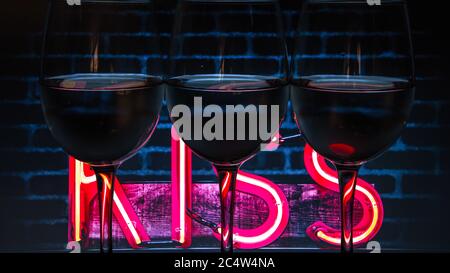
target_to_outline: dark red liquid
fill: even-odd
[[[245,107],[249,105],[255,105],[258,111],[260,105],[268,105],[267,118],[269,122],[268,128],[271,129],[270,122],[272,116],[270,110],[272,105],[279,105],[279,116],[274,117],[277,121],[276,125],[278,130],[286,111],[288,97],[289,93],[286,85],[277,80],[263,78],[259,78],[255,76],[231,75],[220,76],[216,75],[200,75],[193,76],[181,77],[169,80],[169,85],[166,96],[169,112],[170,114],[174,106],[181,104],[188,106],[192,115],[190,116],[191,122],[191,129],[192,135],[191,140],[183,139],[188,146],[199,156],[215,164],[222,165],[241,163],[250,158],[260,151],[261,144],[270,141],[258,135],[255,141],[250,139],[250,126],[245,127],[245,140],[238,140],[237,135],[237,114],[226,111],[226,105],[241,105]],[[198,111],[194,111],[194,97],[201,97],[203,109],[209,105],[218,105],[227,115],[234,116],[234,140],[227,140],[224,136],[223,140],[207,140],[203,138],[199,140],[194,139],[194,123],[195,115],[202,115]],[[227,128],[226,121],[224,118],[223,134],[227,135]],[[206,118],[202,117],[202,124],[205,124],[211,118]],[[258,119],[255,125],[259,128],[260,119]],[[174,122],[178,119],[171,116],[172,121]],[[247,115],[246,124],[250,123]]]
[[[413,103],[414,91],[412,87],[408,82],[397,79],[382,77],[362,77],[314,76],[294,84],[291,91],[291,98],[297,124],[307,141],[318,153],[331,160],[338,163],[363,163],[379,155],[391,146],[398,138],[405,124]]]
[[[119,163],[131,156],[147,142],[157,124],[163,97],[163,91],[160,85],[161,81],[156,78],[150,78],[144,75],[126,74],[77,74],[46,79],[43,83],[42,94],[42,101],[44,113],[51,132],[56,139],[68,153],[81,161],[96,165]]]

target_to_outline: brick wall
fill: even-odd
[[[39,54],[41,42],[41,30],[44,22],[46,1],[23,1],[8,3],[1,13],[0,87],[0,182],[0,250],[23,249],[61,249],[65,243],[67,231],[67,157],[54,141],[46,126],[41,112],[37,76],[39,72]],[[449,227],[448,203],[445,197],[449,190],[450,140],[450,94],[443,84],[448,72],[446,46],[440,38],[442,27],[439,23],[445,12],[434,9],[438,4],[410,1],[411,16],[416,54],[418,81],[416,101],[410,121],[401,138],[386,154],[364,167],[360,174],[364,179],[375,184],[382,197],[385,208],[385,223],[377,238],[386,247],[416,249],[450,249],[450,235],[441,232]],[[135,156],[124,164],[119,173],[121,180],[150,181],[170,181],[170,125],[167,112],[163,107],[160,124],[148,145]],[[243,169],[266,177],[278,183],[314,183],[306,173],[302,159],[303,141],[292,141],[274,152],[260,154],[245,164]],[[160,1],[158,17],[162,48],[168,48],[170,37],[173,4],[169,1]],[[290,49],[298,15],[299,1],[282,1],[284,20]],[[214,181],[214,176],[208,163],[195,158],[193,174],[196,181],[205,180]],[[109,36],[112,54],[121,54],[120,39],[135,39],[138,46],[141,37],[137,34],[132,37],[117,35]],[[192,51],[201,46],[203,39],[215,39],[219,34],[206,28],[202,35],[190,39]],[[289,114],[281,130],[283,135],[295,134],[298,130]],[[265,39],[255,34],[250,36],[236,37],[236,42],[244,47],[251,47],[253,39]],[[313,57],[332,58],[328,50],[324,48],[311,53]],[[323,33],[316,38],[334,39]],[[145,57],[136,56],[134,61],[146,61]],[[23,5],[29,5],[27,9],[22,9]]]

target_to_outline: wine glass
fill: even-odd
[[[178,134],[196,155],[212,163],[219,177],[221,213],[221,252],[230,254],[233,250],[233,220],[236,176],[241,165],[253,156],[275,135],[285,114],[289,92],[287,86],[288,68],[286,47],[283,37],[279,7],[277,1],[258,1],[181,1],[177,7],[172,38],[167,85],[166,99],[171,119]]]
[[[45,32],[42,58],[41,87],[41,100],[47,124],[53,136],[67,153],[79,160],[88,163],[95,172],[98,185],[98,197],[100,213],[100,252],[112,252],[112,203],[115,174],[120,164],[132,156],[146,144],[156,127],[163,98],[162,81],[161,75],[156,72],[160,62],[157,56],[152,59],[146,56],[158,54],[156,33],[151,22],[151,3],[144,1],[81,1],[81,5],[69,5],[64,0],[54,0],[49,2],[49,10]],[[140,32],[148,35],[139,36]]]
[[[369,5],[367,1],[334,1],[313,0],[304,2],[293,58],[291,99],[297,124],[308,144],[320,154],[332,162],[338,171],[341,207],[341,252],[353,252],[353,203],[358,171],[363,164],[378,157],[396,141],[405,125],[413,103],[415,79],[412,48],[407,9],[404,1],[382,1],[381,5]]]

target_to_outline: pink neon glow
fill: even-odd
[[[69,201],[69,215],[70,219],[69,224],[69,241],[80,241],[82,239],[82,230],[87,231],[87,227],[90,215],[89,211],[90,203],[94,201],[97,194],[97,189],[95,175],[88,165],[69,157]],[[145,229],[127,198],[117,178],[114,180],[113,214],[118,222],[130,246],[134,248],[138,248],[140,243],[146,241],[151,241]]]
[[[372,239],[378,232],[382,224],[384,215],[382,202],[380,197],[376,190],[369,184],[358,177],[355,195],[355,199],[362,205],[363,211],[362,219],[354,227],[354,245],[360,245],[366,243]],[[304,150],[304,160],[306,170],[316,183],[332,191],[339,192],[339,188],[337,174],[335,170],[329,167],[325,159],[319,155],[307,144]],[[340,246],[340,230],[329,227],[325,223],[318,221],[308,227],[307,232],[308,236],[314,240],[320,242],[324,242],[336,246]],[[346,192],[346,196],[350,195]]]
[[[288,204],[285,196],[279,187],[268,179],[241,171],[237,178],[236,190],[240,192],[253,195],[263,199],[269,207],[269,215],[265,222],[258,227],[246,230],[235,227],[235,247],[245,249],[250,249],[262,247],[271,243],[281,235],[288,223],[289,211]],[[191,243],[191,220],[184,211],[191,206],[191,151],[176,136],[172,141],[172,216],[172,235],[173,239],[181,242],[183,247],[189,247]],[[79,241],[89,219],[88,209],[97,192],[94,175],[88,165],[70,158],[69,163],[70,174],[69,179],[69,241]],[[369,184],[361,179],[357,181],[355,198],[363,206],[363,215],[361,220],[354,228],[354,245],[362,244],[372,239],[379,230],[383,219],[383,208],[381,200],[375,189]],[[136,248],[143,241],[149,241],[150,239],[128,200],[120,184],[116,178],[113,212],[131,246]],[[327,165],[326,161],[306,145],[304,155],[305,165],[308,172],[319,185],[336,192],[339,190],[336,172]],[[340,245],[340,231],[332,228],[321,222],[317,222],[307,228],[307,234],[314,240],[334,245]],[[218,239],[221,234],[214,234]]]
[[[237,227],[234,227],[234,244],[235,248],[246,249],[251,249],[260,248],[268,245],[280,237],[288,223],[289,211],[288,203],[286,197],[278,186],[269,180],[263,177],[241,171],[239,171],[237,178],[236,191],[252,195],[262,199],[265,201],[269,208],[269,214],[265,222],[261,225],[252,229],[241,229]],[[219,240],[221,229],[219,227],[218,232],[213,235]]]
[[[222,193],[222,198],[226,195],[231,185],[230,186],[231,180],[231,172],[226,172],[226,174],[225,179],[224,177],[225,182],[222,187],[221,191]]]
[[[258,227],[251,229],[241,229],[234,227],[234,243],[236,248],[247,249],[259,248],[268,245],[277,239],[281,235],[288,223],[289,209],[287,199],[279,187],[268,179],[241,171],[237,175],[236,188],[237,191],[253,195],[263,199],[267,204],[269,208],[269,215],[264,223]],[[191,220],[184,212],[185,208],[182,201],[184,192],[186,191],[185,199],[190,201],[191,191],[191,151],[183,143],[177,135],[175,130],[172,127],[172,216],[172,238],[180,242],[182,238],[185,240],[183,247],[189,247],[191,240],[191,234],[190,221],[183,233],[183,225],[181,219]],[[214,233],[215,237],[220,240],[220,234],[221,230],[219,226],[218,233]],[[180,145],[187,150],[183,153],[180,152]],[[228,177],[224,187],[230,186]],[[183,237],[179,234],[185,234]]]
[[[186,213],[186,208],[191,208],[191,192],[192,188],[191,167],[191,151],[178,136],[173,126],[171,133],[171,165],[172,173],[171,171],[172,179],[172,221],[171,225],[172,229],[172,240],[177,241],[181,243],[181,247],[186,248],[191,245],[192,235],[191,218]]]

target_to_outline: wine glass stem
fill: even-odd
[[[225,167],[221,166],[215,166],[218,173],[220,190],[221,214],[221,253],[233,253],[233,220],[234,216],[235,194],[236,179],[239,168],[239,166],[229,166]]]
[[[341,213],[341,253],[353,253],[353,218],[354,198],[357,181],[359,166],[353,166],[341,165],[335,164],[338,172],[339,184],[340,191]]]
[[[113,203],[114,183],[117,166],[102,166],[100,167],[92,167],[95,173],[97,181],[98,193],[99,214],[100,222],[100,253],[112,253],[112,213]]]

